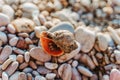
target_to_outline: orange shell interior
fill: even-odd
[[[51,39],[47,38],[46,33],[44,32],[42,32],[40,36],[40,40],[41,44],[42,47],[45,52],[53,56],[59,56],[63,54],[65,52],[60,49],[60,48],[55,50],[51,50],[49,46],[49,43],[51,43],[55,45],[56,45]]]

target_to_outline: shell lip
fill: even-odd
[[[41,45],[43,49],[48,54],[52,55],[52,56],[61,56],[65,52],[58,47],[57,47],[57,45],[53,42],[53,40],[47,37],[47,35],[46,32],[44,31],[40,34],[40,42],[41,42]],[[51,43],[51,46],[50,46]],[[51,48],[52,47],[52,48]]]

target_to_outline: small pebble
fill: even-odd
[[[6,15],[2,13],[0,13],[0,26],[5,26],[10,23],[10,18]]]
[[[45,65],[45,67],[51,70],[57,69],[58,68],[58,64],[54,63],[46,62]]]
[[[56,74],[54,73],[50,73],[46,74],[46,79],[51,80],[53,80],[56,76]]]

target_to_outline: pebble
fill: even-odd
[[[24,51],[18,48],[14,47],[13,46],[13,50],[16,54],[20,54],[21,55],[25,53]]]
[[[52,71],[48,69],[43,66],[39,66],[37,69],[37,71],[41,74],[46,74],[51,72]]]
[[[34,70],[32,68],[28,67],[24,69],[23,68],[23,72],[28,73],[30,73]]]
[[[58,74],[61,76],[62,80],[71,80],[72,76],[72,69],[70,64],[65,63],[61,65],[58,69]]]
[[[37,69],[37,65],[32,61],[31,62],[30,60],[29,65],[32,69]]]
[[[72,63],[72,67],[77,67],[78,63],[77,59],[76,61],[75,59]]]
[[[24,61],[24,59],[23,55],[18,55],[16,59],[19,63],[23,63]]]
[[[103,75],[103,80],[109,80],[109,75]]]
[[[41,49],[43,48],[36,47],[34,48],[32,48],[29,53],[30,53],[30,56],[35,59],[39,61],[44,62],[51,60],[51,56],[46,53]]]
[[[14,25],[10,24],[8,24],[7,28],[10,33],[14,34],[16,31],[14,27]]]
[[[75,67],[73,68],[72,69],[72,80],[82,80],[81,76]]]
[[[0,31],[0,41],[1,39],[3,43],[5,43],[9,40],[7,40],[7,35],[3,32]]]
[[[13,74],[15,72],[18,67],[19,63],[16,61],[14,61],[5,71],[9,76]]]
[[[2,72],[2,80],[9,80],[8,77],[7,73],[6,72]]]
[[[95,38],[96,38],[95,32],[92,31],[81,27],[80,27],[76,29],[75,32],[75,38],[81,45],[81,51],[85,52],[86,53],[90,51],[93,47],[95,42]],[[79,36],[79,37],[78,38],[78,36]]]
[[[25,62],[23,63],[19,66],[19,69],[23,69],[27,67],[28,65],[29,64]]]
[[[10,18],[6,15],[2,13],[0,13],[0,26],[4,26],[10,23]]]
[[[18,80],[18,76],[20,72],[16,71],[15,73],[10,76],[9,80]]]
[[[27,80],[27,77],[25,73],[24,72],[20,72],[18,76],[18,80]]]
[[[69,60],[79,53],[80,49],[81,49],[81,45],[76,41],[76,43],[78,46],[78,48],[69,53],[66,53],[58,58],[58,62],[62,63],[65,62]]]
[[[119,80],[120,78],[120,71],[116,69],[112,69],[110,73],[110,80]]]
[[[18,37],[14,37],[9,40],[9,44],[12,46],[16,46],[19,39]]]
[[[34,71],[36,70],[32,71],[33,76],[39,76],[40,74],[36,71]]]
[[[47,31],[47,28],[44,26],[36,26],[34,29],[36,37],[39,38],[40,38],[40,33],[43,31]]]
[[[45,79],[51,80],[55,80],[53,79],[57,76],[56,75],[55,73],[47,73],[45,77],[47,78]]]
[[[103,12],[104,12],[108,14],[112,14],[113,12],[113,11],[112,7],[105,7],[103,8]]]
[[[9,58],[11,59],[7,59],[2,65],[2,70],[5,70],[10,64],[11,63],[13,62],[13,59]]]
[[[108,46],[108,42],[106,36],[105,38],[105,34],[101,33],[97,33],[98,44],[101,51],[105,51],[106,50]]]
[[[25,61],[28,62],[29,62],[30,58],[29,52],[25,52],[24,57]]]
[[[6,45],[3,49],[0,55],[0,62],[1,64],[6,61],[6,59],[10,56],[8,55],[12,54],[12,50],[11,46]]]
[[[37,76],[36,75],[35,80],[46,80],[46,78],[42,76]]]
[[[78,71],[82,74],[88,77],[92,77],[93,75],[93,73],[89,70],[83,66],[78,66]]]
[[[14,10],[12,7],[8,5],[4,5],[2,8],[2,13],[8,16],[9,16],[10,20],[13,20],[14,18],[15,11]]]
[[[31,73],[27,73],[27,78],[28,80],[32,80],[32,76]]]
[[[20,4],[20,8],[24,11],[29,13],[33,13],[34,11],[38,11],[38,7],[34,4],[29,2],[27,2],[25,3],[21,5]]]
[[[9,58],[14,60],[12,61],[16,61],[16,57],[18,57],[14,54],[8,56],[10,57]]]
[[[120,38],[116,31],[111,27],[108,27],[107,30],[109,31],[112,38],[115,42],[115,43],[119,45],[120,43]]]
[[[71,23],[67,22],[62,22],[53,27],[48,30],[48,31],[53,32],[60,30],[67,30],[73,33],[74,33],[74,28]]]
[[[45,65],[45,67],[51,70],[53,70],[58,68],[58,64],[54,63],[47,62],[43,65]]]
[[[120,64],[120,51],[118,50],[114,50],[115,57],[117,65],[118,64]]]
[[[16,32],[24,32],[28,33],[34,30],[34,27],[35,25],[33,21],[27,18],[21,18],[17,19],[13,21],[12,22],[12,26],[13,24],[16,30]],[[18,26],[18,24],[19,24],[19,25]]]

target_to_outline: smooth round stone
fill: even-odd
[[[28,67],[24,69],[23,72],[27,73],[31,73],[33,70],[32,68]]]
[[[54,73],[48,73],[47,75],[46,73],[46,78],[49,80],[53,80],[56,76],[56,74]]]
[[[9,40],[9,44],[12,46],[16,46],[17,43],[19,39],[18,37],[14,37]]]
[[[96,38],[95,32],[88,29],[82,27],[78,27],[75,31],[75,38],[81,45],[81,50],[86,53],[90,51],[93,47],[95,42],[95,38]]]
[[[35,59],[39,61],[44,62],[51,60],[51,56],[44,52],[42,48],[38,47],[34,47],[36,48],[32,48],[29,53],[30,53],[30,56]]]
[[[120,78],[120,71],[116,69],[112,69],[110,75],[110,80],[119,80]]]
[[[51,72],[52,71],[48,69],[43,66],[39,66],[37,69],[37,73],[38,72],[41,74],[46,74]]]
[[[0,26],[4,26],[10,23],[10,18],[6,15],[2,13],[0,13]]]
[[[9,80],[8,77],[7,73],[5,72],[3,72],[2,75],[2,80]]]
[[[53,27],[48,30],[48,31],[53,32],[60,30],[67,30],[73,33],[74,33],[74,28],[71,23],[67,22],[63,22],[61,23],[60,23]]]
[[[8,24],[7,28],[10,33],[15,33],[16,31],[13,25],[12,24]]]
[[[3,32],[0,31],[0,40],[2,40],[5,44],[7,41],[7,35]]]
[[[18,76],[18,80],[27,80],[27,77],[25,73],[24,72],[20,72]]]
[[[7,14],[5,15],[9,16],[9,17],[11,21],[14,17],[14,13],[15,14],[14,10],[11,6],[7,5],[4,5],[2,8],[2,13]]]
[[[54,63],[46,62],[45,65],[45,67],[52,70],[58,68],[58,64]]]
[[[86,76],[91,77],[93,76],[93,73],[89,70],[86,68],[82,66],[78,66],[78,71],[82,74]]]

